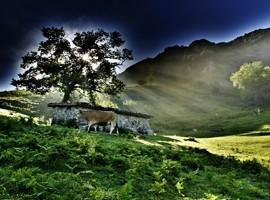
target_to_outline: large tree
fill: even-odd
[[[72,39],[67,38],[66,34],[63,28],[49,27],[51,28],[43,28],[42,31],[45,41],[40,42],[37,50],[29,52],[23,57],[21,67],[24,72],[18,75],[19,79],[13,79],[11,84],[19,88],[23,88],[40,94],[44,94],[52,88],[58,88],[64,93],[63,102],[69,101],[72,92],[77,89],[81,89],[88,92],[91,101],[94,103],[94,94],[97,92],[111,95],[115,95],[122,91],[124,87],[124,83],[117,79],[116,68],[120,66],[127,60],[133,59],[131,50],[122,47],[125,42],[122,38],[120,32],[106,32],[102,30],[83,32],[77,32]]]
[[[262,105],[269,101],[270,99],[270,66],[265,65],[263,62],[259,61],[255,61],[250,63],[246,63],[240,66],[240,68],[237,72],[233,73],[230,79],[233,83],[234,86],[241,90],[245,98],[249,100],[253,103],[257,105]]]

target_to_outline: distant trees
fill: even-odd
[[[233,83],[234,86],[241,90],[244,97],[252,103],[258,105],[263,105],[268,101],[270,100],[270,66],[264,64],[263,62],[259,61],[255,61],[250,63],[246,63],[240,66],[240,68],[237,72],[233,73],[230,79]]]
[[[124,83],[119,80],[116,75],[116,67],[120,66],[127,60],[133,59],[131,50],[122,47],[125,42],[122,38],[120,32],[106,32],[102,30],[83,32],[77,32],[72,39],[67,38],[63,28],[49,27],[51,28],[43,28],[42,31],[45,41],[41,41],[36,51],[32,51],[26,54],[22,59],[21,68],[25,71],[20,75],[18,80],[13,79],[11,84],[19,88],[23,88],[40,94],[44,94],[52,88],[57,88],[64,93],[63,102],[69,101],[71,95],[75,90],[80,89],[87,92],[92,103],[95,103],[95,92],[102,93],[111,95],[115,95],[122,91],[124,87]]]

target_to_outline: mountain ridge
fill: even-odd
[[[177,45],[165,48],[163,52],[152,58],[147,58],[137,63],[126,69],[123,73],[119,74],[119,78],[125,83],[127,87],[125,95],[127,99],[137,102],[132,106],[128,107],[135,112],[144,112],[155,116],[154,123],[159,128],[166,130],[170,128],[175,130],[190,129],[201,127],[205,119],[210,118],[214,120],[216,114],[229,115],[236,110],[244,109],[245,103],[241,101],[239,91],[234,88],[229,78],[243,63],[260,60],[267,64],[270,63],[270,28],[267,29],[259,29],[236,38],[228,42],[214,43],[205,39],[195,40],[188,46],[179,46]]]
[[[246,48],[246,46],[253,46],[259,43],[265,42],[265,40],[270,43],[270,28],[266,29],[259,29],[249,33],[247,33],[232,40],[228,42],[215,43],[204,39],[195,40],[187,46],[180,46],[176,45],[165,48],[163,52],[160,53],[156,56],[152,58],[147,58],[142,60],[126,69],[126,70],[118,76],[129,83],[130,77],[128,79],[124,77],[130,72],[136,73],[137,69],[142,67],[146,69],[146,73],[149,68],[155,70],[151,65],[157,65],[158,62],[162,62],[165,58],[167,63],[169,57],[176,61],[178,66],[185,65],[178,62],[182,59],[188,59],[188,57],[198,57],[192,59],[195,60],[204,55],[207,54],[211,57],[211,54],[224,53],[229,53],[229,51],[234,51],[240,48]],[[258,58],[269,62],[270,60],[265,57],[251,56],[253,54],[249,52],[243,59],[239,58],[239,60],[244,60],[237,64],[242,64],[241,62],[247,62]],[[208,60],[216,60],[212,58]],[[138,70],[142,72],[142,69]],[[232,73],[231,69],[229,72]],[[235,69],[235,66],[232,68]],[[250,58],[246,58],[249,56]],[[134,78],[134,74],[132,75]]]

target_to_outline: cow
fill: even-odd
[[[110,128],[110,133],[111,135],[116,126],[117,135],[118,133],[119,135],[118,130],[117,123],[118,119],[118,115],[115,112],[111,111],[95,111],[97,110],[83,111],[81,110],[79,111],[81,118],[85,119],[88,123],[88,133],[90,130],[90,128],[93,124],[96,132],[97,124],[100,123],[106,123],[111,125]]]

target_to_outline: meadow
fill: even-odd
[[[89,133],[75,129],[55,125],[51,126],[37,115],[46,105],[46,99],[51,97],[43,97],[43,102],[31,93],[22,92],[2,93],[0,115],[0,199],[120,199],[183,199],[187,200],[196,199],[212,200],[219,199],[270,199],[270,158],[269,154],[270,130],[268,123],[269,110],[266,106],[260,115],[253,115],[250,109],[240,108],[226,116],[225,115],[214,121],[210,118],[203,119],[202,127],[195,132],[189,129],[181,129],[172,133],[160,131],[157,136],[134,135],[130,133],[121,134],[118,136],[105,133]],[[212,131],[213,127],[221,127],[225,127],[225,131]]]
[[[118,136],[111,136],[105,133],[96,133],[78,132],[78,130],[59,126],[47,126],[35,124],[32,120],[21,117],[12,117],[0,116],[0,146],[1,150],[0,161],[0,199],[7,199],[270,199],[270,169],[262,165],[255,160],[241,161],[234,158],[215,155],[206,150],[176,145],[168,142],[176,142],[175,139],[160,137],[164,142],[158,142],[159,145],[152,145],[142,144],[141,141],[157,141],[156,137],[138,138],[130,134]]]

